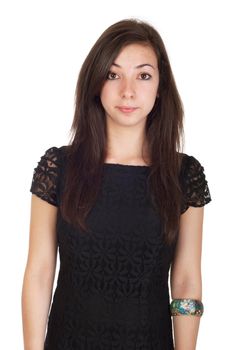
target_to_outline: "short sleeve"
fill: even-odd
[[[34,170],[30,191],[31,192],[36,195],[42,199],[55,206],[59,206],[58,193],[60,166],[59,148],[55,147],[50,147],[52,148],[47,149],[40,159],[37,166]]]
[[[198,160],[194,156],[185,155],[182,166],[181,173],[181,181],[183,196],[183,200],[182,204],[181,213],[182,215],[190,206],[195,207],[202,207],[208,203],[212,200],[208,184],[204,170],[204,168]]]

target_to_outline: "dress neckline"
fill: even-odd
[[[150,169],[152,167],[148,165],[133,165],[129,164],[113,163],[103,163],[105,168],[112,169],[125,170],[129,171],[132,170],[138,170],[145,171]]]

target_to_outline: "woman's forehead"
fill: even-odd
[[[155,69],[156,64],[157,62],[157,58],[154,50],[151,46],[138,44],[137,43],[135,44],[131,44],[124,47],[122,49],[114,61],[112,65],[113,65],[119,68],[123,68],[123,64],[127,64],[129,63],[134,64],[134,68],[140,68],[143,66],[147,65],[154,69]]]

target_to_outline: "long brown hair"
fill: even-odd
[[[84,231],[88,231],[86,224],[86,218],[96,200],[101,182],[103,167],[106,156],[106,126],[105,113],[100,98],[100,93],[112,64],[124,46],[134,43],[148,45],[153,48],[158,60],[159,78],[158,97],[152,109],[147,118],[145,128],[151,167],[149,175],[149,183],[152,202],[161,215],[166,242],[171,244],[177,236],[181,207],[182,194],[179,181],[179,176],[181,160],[181,142],[183,145],[183,106],[173,76],[169,60],[163,41],[159,34],[149,23],[136,19],[126,19],[113,24],[102,33],[88,54],[80,70],[75,93],[75,110],[73,122],[70,130],[72,134],[67,150],[67,156],[65,178],[65,185],[60,207],[63,218],[68,222]]]

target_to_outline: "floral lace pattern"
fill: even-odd
[[[49,315],[47,331],[43,350],[173,350],[172,326],[170,310],[170,301],[168,285],[168,275],[173,251],[166,246],[162,236],[161,223],[159,217],[152,207],[146,183],[149,167],[143,166],[131,166],[116,164],[105,164],[102,184],[97,201],[90,213],[87,222],[91,230],[87,234],[77,230],[63,219],[59,210],[57,218],[57,233],[60,262],[60,269]],[[65,160],[64,153],[65,147],[52,147],[46,151],[34,171],[31,192],[50,203],[59,207],[59,202],[62,172]],[[190,205],[201,206],[211,200],[202,168],[194,157],[186,156],[181,173],[181,183],[186,193],[184,210]]]
[[[184,197],[184,201],[182,209],[182,215],[190,206],[197,207],[201,207],[205,205],[211,201],[211,197],[207,181],[204,172],[204,168],[196,158],[192,156],[184,155],[183,162],[180,176],[183,190]]]
[[[58,191],[57,187],[58,183],[59,171],[60,170],[58,157],[59,155],[59,151],[57,147],[52,147],[45,151],[45,153],[41,158],[37,166],[34,170],[32,182],[30,191],[35,194],[42,199],[55,206],[58,206]]]

